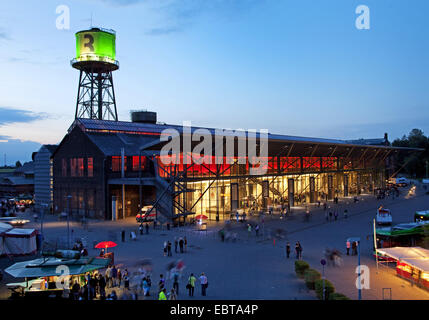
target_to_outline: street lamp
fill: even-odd
[[[42,243],[41,248],[43,245],[43,241],[44,237],[43,232],[43,226],[44,214],[47,207],[48,209],[48,204],[44,203],[41,203],[42,208],[41,213],[41,239]]]
[[[358,250],[358,300],[361,300],[362,296],[361,298],[361,271],[360,254],[360,238],[357,242]]]
[[[322,294],[323,300],[325,300],[325,277],[324,268],[326,264],[326,260],[325,259],[321,259],[321,262],[320,260],[322,267],[322,280],[323,278]]]
[[[70,200],[72,197],[73,196],[70,195],[66,196],[67,200],[67,208],[68,206],[67,215],[67,232],[68,244],[68,248],[69,250],[71,246],[70,243],[70,228],[69,224],[70,210]]]

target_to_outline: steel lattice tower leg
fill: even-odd
[[[81,70],[80,72],[79,83],[76,107],[75,118],[85,118],[103,120],[111,120],[118,121],[116,103],[114,90],[112,73],[111,71],[105,72],[97,72]]]

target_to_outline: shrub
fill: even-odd
[[[296,260],[295,263],[295,271],[298,277],[302,278],[304,276],[304,272],[308,269],[309,269],[309,264],[307,262],[300,260]]]
[[[319,279],[321,279],[321,274],[316,270],[309,268],[310,269],[306,269],[304,273],[304,277],[307,288],[311,290],[315,290],[315,281]]]
[[[315,281],[315,290],[318,298],[321,300],[323,299],[323,279],[319,279]],[[332,283],[329,281],[325,279],[325,300],[328,300],[331,294],[335,293],[335,289]]]
[[[329,294],[329,300],[350,300],[350,298],[349,298],[343,294],[339,293],[334,293],[336,292]]]

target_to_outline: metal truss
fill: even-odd
[[[111,120],[118,121],[115,96],[113,82],[112,72],[96,72],[81,70],[80,72],[79,83],[76,106],[75,118],[83,118],[103,120]]]

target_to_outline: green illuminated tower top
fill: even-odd
[[[72,67],[80,70],[79,84],[75,118],[85,118],[103,120],[118,120],[114,90],[112,72],[119,68],[119,63],[116,59],[116,36],[115,31],[98,28],[90,28],[92,29],[80,31],[75,34],[76,38],[76,56],[71,62]]]
[[[110,67],[112,71],[119,68],[118,61],[115,60],[116,56],[116,35],[114,31],[97,28],[90,28],[92,29],[80,31],[75,34],[76,38],[76,54],[75,59],[72,60],[72,66],[78,69],[82,69],[83,66],[89,65],[93,67],[99,65],[100,68],[103,65],[108,68]],[[96,63],[100,61],[100,64]]]

